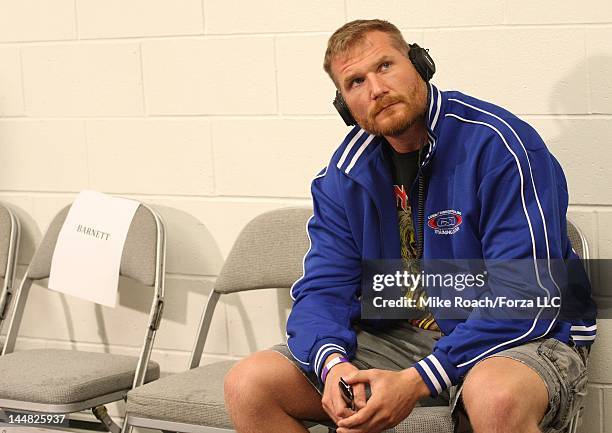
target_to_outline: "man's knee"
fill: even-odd
[[[486,361],[476,370],[467,375],[462,392],[462,399],[471,423],[476,433],[483,431],[538,431],[537,427],[545,411],[548,402],[546,389],[543,383],[528,374],[521,376],[521,380],[507,381],[508,374],[500,375],[499,363],[510,361],[498,359],[487,363],[489,368],[485,370]]]
[[[243,407],[246,403],[251,407],[263,404],[270,404],[274,393],[275,379],[279,379],[274,373],[274,364],[279,362],[278,355],[268,351],[262,351],[251,355],[240,361],[229,370],[224,379],[224,393],[227,406],[231,410],[237,406],[241,406],[242,411]]]
[[[237,363],[227,374],[225,378],[225,398],[226,406],[233,420],[246,419],[274,414],[277,416],[282,413],[297,419],[326,420],[328,417],[322,407],[320,395],[301,372],[298,367],[278,352],[270,350],[265,350],[254,354]]]
[[[507,390],[486,390],[480,389],[480,391],[464,389],[462,393],[463,403],[475,432],[486,431],[518,431],[511,429],[518,425],[523,425],[526,421],[524,413],[521,413],[521,405],[518,397]]]
[[[475,366],[466,377],[462,392],[462,399],[472,425],[475,431],[538,431],[537,427],[548,405],[548,392],[544,383],[538,375],[530,368],[514,360],[503,358],[490,358]]]

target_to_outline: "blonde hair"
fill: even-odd
[[[396,48],[404,53],[408,53],[409,47],[398,28],[388,21],[376,19],[370,20],[355,20],[347,23],[335,31],[329,39],[324,58],[323,68],[333,81],[337,84],[331,70],[331,62],[335,57],[346,53],[358,43],[362,41],[367,33],[374,31],[379,31],[388,34]]]

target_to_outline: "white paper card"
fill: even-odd
[[[120,265],[124,245],[131,222],[139,205],[137,201],[114,197],[98,192],[85,190],[81,192],[74,201],[59,234],[52,259],[48,288],[57,291],[111,307],[116,307]]]

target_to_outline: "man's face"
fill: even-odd
[[[365,38],[345,54],[332,59],[331,69],[341,92],[355,119],[365,130],[376,135],[397,136],[409,129],[425,112],[427,100],[426,84],[419,75],[406,54],[398,50],[386,33],[375,31],[365,34]]]

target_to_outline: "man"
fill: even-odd
[[[432,398],[446,402],[448,388],[460,385],[450,402],[454,412],[466,412],[474,432],[519,432],[562,431],[579,408],[586,386],[587,347],[595,340],[595,309],[587,282],[572,288],[583,295],[585,316],[568,322],[552,307],[553,316],[538,314],[528,320],[501,320],[471,316],[453,321],[425,312],[414,321],[391,321],[385,326],[360,320],[362,261],[377,259],[507,259],[544,260],[577,258],[566,236],[567,189],[561,168],[531,126],[501,108],[457,92],[441,92],[429,82],[434,66],[420,47],[407,45],[397,27],[383,20],[357,20],[340,27],[329,40],[324,66],[340,93],[336,105],[349,107],[342,115],[357,122],[326,167],[312,182],[314,214],[307,227],[312,244],[304,260],[304,276],[291,288],[294,305],[287,326],[288,343],[255,354],[240,362],[225,378],[226,404],[238,432],[305,432],[301,420],[331,420],[338,425],[337,433],[378,432],[398,424],[419,404],[431,404]],[[560,290],[549,269],[544,273],[537,264],[532,268],[534,285],[550,298]],[[341,377],[354,388],[354,408],[349,408],[338,386]]]

